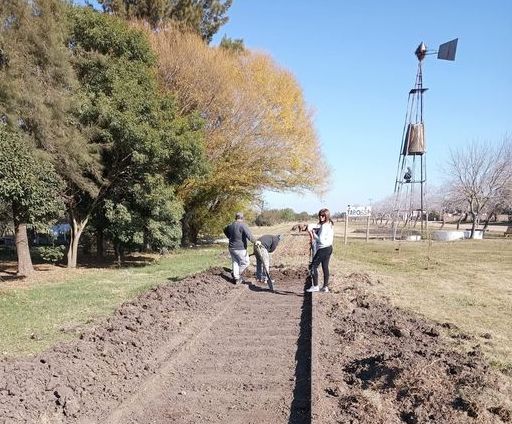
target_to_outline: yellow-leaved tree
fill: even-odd
[[[209,170],[207,175],[190,179],[180,187],[179,193],[185,204],[185,216],[183,220],[184,242],[195,242],[199,233],[217,233],[231,216],[234,210],[245,207],[256,200],[263,190],[321,192],[326,186],[329,174],[313,124],[312,113],[306,104],[301,88],[291,73],[280,67],[268,55],[245,50],[210,47],[194,33],[184,33],[169,26],[163,30],[151,33],[151,42],[158,56],[160,78],[164,88],[174,93],[183,113],[198,112],[205,121],[205,139]]]

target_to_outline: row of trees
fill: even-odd
[[[127,246],[136,245],[151,249],[170,248],[196,241],[201,233],[217,234],[237,209],[244,209],[257,200],[262,190],[321,190],[327,179],[313,126],[311,114],[305,104],[300,88],[291,74],[280,68],[267,56],[247,51],[240,40],[224,39],[219,47],[208,46],[209,39],[227,19],[225,15],[231,3],[212,0],[102,2],[106,13],[70,5],[60,0],[17,0],[0,4],[0,119],[0,216],[14,224],[19,275],[28,275],[32,270],[27,238],[27,226],[43,227],[65,213],[72,229],[67,258],[68,267],[76,267],[79,240],[85,228],[93,229],[100,254],[105,239],[112,241],[119,258]]]
[[[270,226],[282,223],[288,223],[293,222],[302,224],[303,223],[316,218],[315,214],[311,215],[304,211],[297,214],[293,209],[289,208],[285,208],[283,209],[274,209],[264,210],[255,217],[254,220],[255,225],[260,226]]]
[[[506,136],[501,142],[495,145],[473,143],[463,149],[459,149],[451,153],[447,166],[450,177],[442,197],[441,206],[443,210],[463,214],[470,214],[472,225],[472,237],[480,222],[482,214],[487,215],[487,224],[490,217],[503,212],[512,212],[512,139]]]
[[[430,213],[435,213],[442,219],[444,214],[448,213],[456,215],[462,219],[469,216],[472,226],[472,237],[480,223],[482,216],[486,216],[486,226],[490,219],[501,213],[512,215],[512,140],[511,136],[505,136],[502,140],[494,144],[473,142],[461,148],[452,151],[444,167],[446,177],[439,188],[431,189],[428,194],[427,203]],[[394,206],[394,195],[375,204],[373,208],[373,216],[382,222],[392,219]]]

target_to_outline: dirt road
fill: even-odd
[[[230,423],[235,424],[287,422],[291,417],[295,423],[309,422],[310,409],[309,370],[310,351],[308,334],[301,334],[301,328],[310,324],[310,298],[306,301],[301,287],[289,282],[278,283],[279,288],[274,294],[265,287],[249,284],[236,287],[235,293],[226,301],[219,313],[202,328],[177,354],[166,360],[156,377],[147,382],[136,393],[102,421],[112,423]]]

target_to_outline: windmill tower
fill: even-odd
[[[402,138],[398,161],[394,192],[395,196],[393,212],[393,239],[397,238],[397,232],[416,227],[419,220],[422,235],[427,228],[428,224],[428,208],[425,200],[426,192],[427,172],[425,128],[423,118],[424,103],[423,96],[428,89],[423,87],[423,61],[427,55],[437,53],[439,59],[454,61],[458,38],[439,46],[439,51],[429,51],[423,42],[417,47],[415,54],[418,60],[418,66],[414,88],[409,91],[407,110],[403,129]]]

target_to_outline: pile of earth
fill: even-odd
[[[333,288],[334,296],[320,296],[316,306],[314,330],[316,331],[317,365],[314,377],[314,416],[318,422],[390,424],[395,423],[493,423],[512,422],[512,387],[510,378],[491,368],[485,361],[478,344],[488,342],[489,335],[482,335],[481,340],[461,333],[453,324],[429,321],[393,306],[387,301],[372,294],[367,290],[368,285],[377,284],[364,274],[352,274],[337,280]],[[454,343],[449,343],[450,338],[463,339],[470,342],[471,348],[466,351],[454,348]]]

